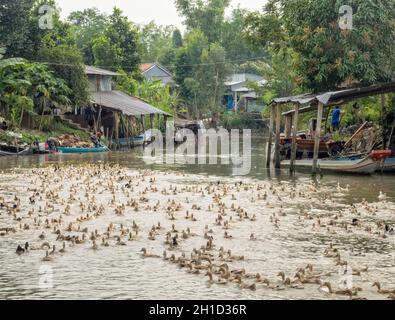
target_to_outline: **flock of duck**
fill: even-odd
[[[136,253],[143,259],[161,260],[165,265],[176,266],[192,276],[199,277],[209,285],[228,286],[232,285],[244,290],[258,291],[263,290],[276,292],[281,297],[281,291],[298,290],[317,288],[323,299],[337,296],[355,300],[364,299],[365,289],[356,285],[356,280],[361,279],[370,272],[371,266],[357,265],[353,258],[367,255],[361,246],[354,246],[349,250],[335,240],[337,235],[374,238],[378,242],[384,242],[392,251],[394,235],[392,205],[381,191],[376,203],[361,202],[337,208],[336,194],[347,192],[349,187],[326,188],[310,182],[295,184],[278,181],[250,181],[203,179],[189,183],[184,182],[188,176],[183,173],[173,174],[145,171],[130,171],[118,165],[101,163],[95,164],[52,166],[38,169],[16,170],[0,174],[5,178],[0,185],[0,235],[15,241],[16,254],[26,256],[49,263],[80,248],[105,253],[104,249],[128,245],[133,242],[141,243],[143,248]],[[264,237],[256,231],[259,224],[267,224],[274,234],[281,232],[286,235],[287,228],[297,228],[311,237],[315,235],[325,236],[324,250],[315,254],[331,262],[323,267],[307,261],[302,265],[288,266],[288,272],[280,270],[270,277],[261,270],[250,270],[250,262],[254,257],[234,254],[236,242],[236,251],[244,242],[257,251],[266,246]],[[395,288],[388,288],[375,279],[368,286],[379,298],[395,300]],[[344,278],[353,277],[352,283],[338,283],[340,269]],[[30,236],[31,240],[24,243],[18,243],[19,235]],[[148,225],[153,219],[157,219],[156,223]],[[327,207],[334,209],[328,212]]]

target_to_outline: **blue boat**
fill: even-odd
[[[142,135],[133,137],[127,138],[121,138],[117,140],[113,140],[113,143],[117,144],[123,147],[135,146],[139,146],[143,145],[146,140],[144,135]]]
[[[79,153],[96,153],[107,152],[110,150],[105,146],[99,146],[101,147],[87,148],[76,148],[58,147],[57,149],[58,153],[66,154]]]

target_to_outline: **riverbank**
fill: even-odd
[[[86,131],[78,129],[63,122],[54,119],[51,123],[47,124],[44,129],[40,130],[36,129],[28,129],[13,125],[9,121],[4,129],[0,129],[0,149],[14,148],[16,149],[23,150],[29,147],[36,142],[42,143],[46,142],[48,138],[53,137],[57,138],[63,135],[70,135],[78,137],[82,141],[91,142],[89,133]]]

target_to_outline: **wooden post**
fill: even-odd
[[[286,116],[285,117],[285,137],[288,138],[291,136],[292,119],[292,115],[288,115]]]
[[[280,141],[281,127],[280,129],[281,123],[281,105],[279,104],[277,105],[276,106],[276,127],[275,146],[275,166],[278,170],[281,166],[280,151]]]
[[[294,121],[293,126],[292,146],[291,149],[291,155],[290,170],[292,174],[295,170],[295,165],[297,149],[297,135],[298,131],[299,111],[299,105],[297,102],[295,105],[295,110],[293,120]]]
[[[158,113],[157,115],[158,129],[159,131],[160,129],[160,114]]]
[[[150,114],[150,127],[152,131],[154,128],[154,114]]]
[[[313,162],[312,173],[315,174],[317,173],[318,158],[319,154],[320,145],[321,131],[323,115],[323,111],[324,105],[321,103],[318,104],[317,121],[315,133],[315,137],[314,152]]]
[[[167,120],[168,116],[166,115],[164,115],[164,119],[165,133],[167,129]]]
[[[143,144],[144,146],[146,142],[145,139],[145,122],[144,124],[145,120],[145,116],[143,115],[141,115],[141,119],[142,129],[144,140]]]
[[[136,121],[135,123],[135,118],[134,116],[130,116],[129,122],[130,120],[131,134],[131,139],[132,137],[130,145],[132,147],[134,147],[134,141],[135,133],[134,129],[135,125]]]
[[[271,158],[271,154],[273,139],[273,135],[274,119],[275,105],[271,105],[270,110],[269,130],[268,144],[267,148],[266,163],[267,167],[270,168]]]
[[[383,150],[385,150],[386,146],[386,137],[384,128],[384,124],[385,104],[385,96],[383,93],[381,96],[381,113],[380,111],[381,117],[381,126],[382,130]]]
[[[114,112],[114,125],[115,123],[114,131],[116,143],[117,148],[119,148],[119,116],[118,112]]]

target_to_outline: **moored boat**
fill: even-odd
[[[328,171],[342,173],[374,174],[380,167],[380,161],[373,153],[366,156],[348,157],[343,157],[323,159],[318,159],[318,167],[319,171]],[[295,167],[298,169],[311,169],[313,165],[313,159],[305,159],[301,160],[295,160]],[[281,162],[281,165],[289,167],[291,160],[285,160]]]
[[[101,147],[85,148],[75,148],[59,147],[57,148],[57,152],[62,154],[81,153],[94,153],[107,152],[110,150],[105,146],[99,146]]]
[[[30,155],[32,154],[32,150],[29,148],[25,148],[27,149],[22,150],[18,152],[18,151],[13,152],[11,151],[0,150],[0,157],[3,156],[21,156]]]
[[[384,164],[382,168],[382,172],[391,172],[395,173],[395,157],[390,157],[386,159],[385,158]]]

